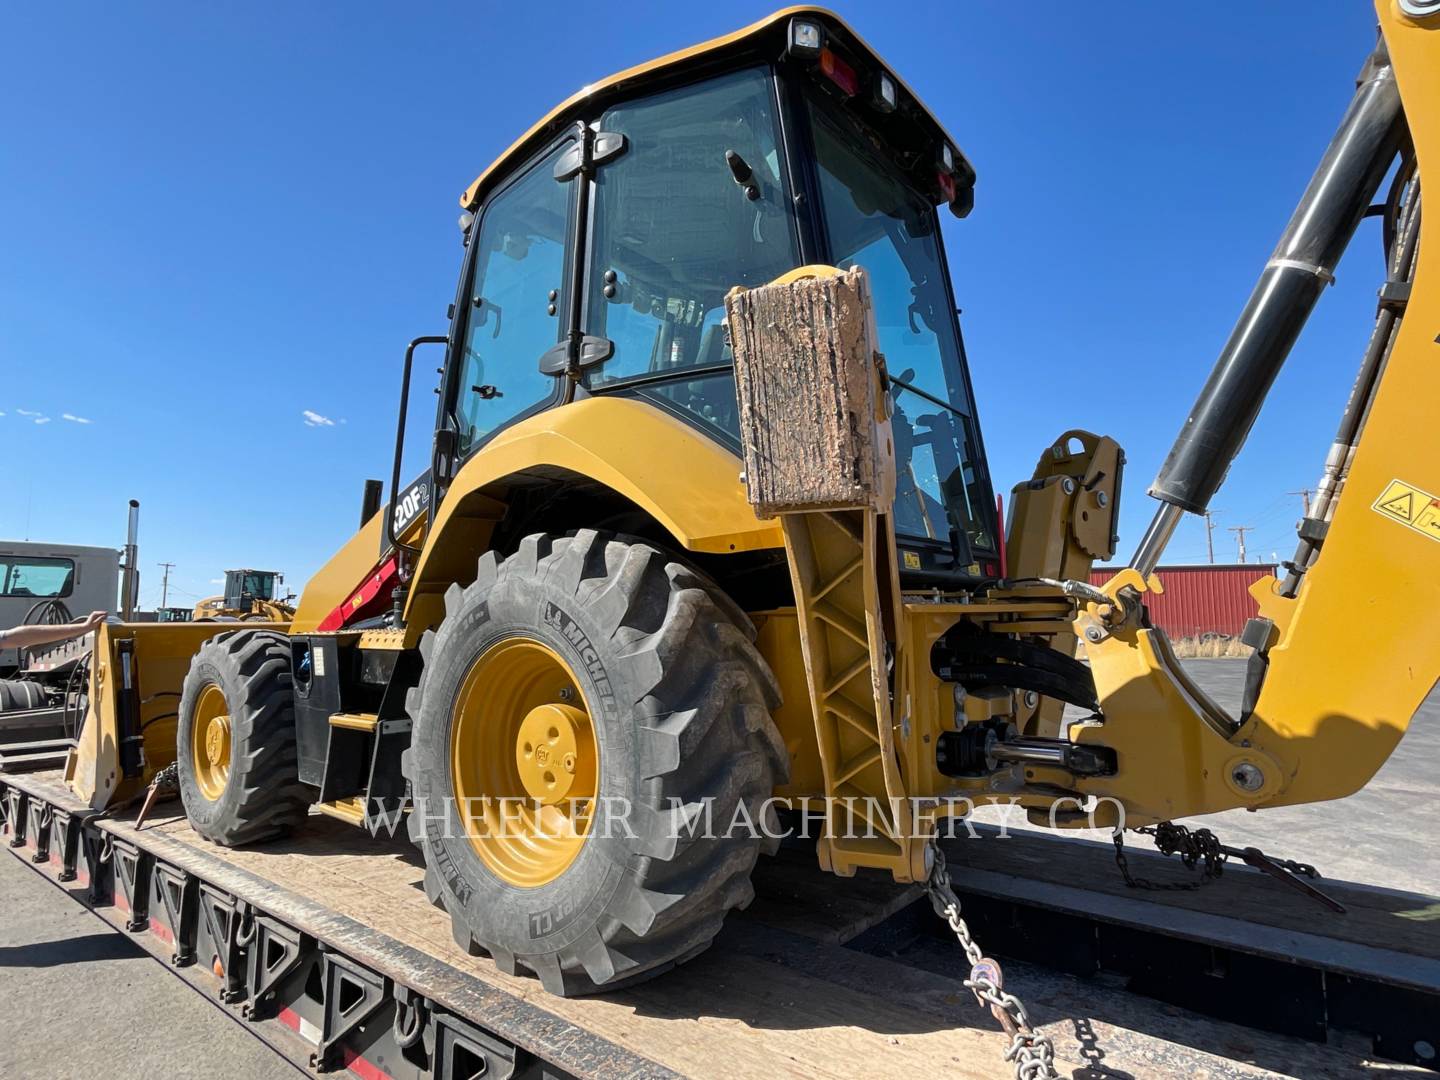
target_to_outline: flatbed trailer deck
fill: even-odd
[[[751,909],[733,918],[709,952],[650,983],[596,997],[567,999],[549,995],[532,979],[507,976],[452,943],[448,918],[424,896],[421,863],[406,840],[380,838],[318,814],[293,838],[238,851],[216,847],[197,838],[171,801],[137,831],[133,809],[100,816],[76,804],[55,773],[0,774],[0,800],[12,852],[141,944],[294,1062],[321,1071],[345,1071],[359,1077],[765,1077],[940,1075],[971,1077],[1006,1075],[1004,1035],[963,986],[964,958],[918,889],[863,875],[847,882],[821,873],[803,847],[761,862]],[[1097,844],[1018,835],[948,842],[955,883],[979,941],[997,953],[1040,1029],[1054,1038],[1061,1075],[1163,1077],[1430,1075],[1440,1024],[1440,904],[1427,897],[1330,883],[1352,911],[1338,927],[1318,907],[1243,869],[1203,893],[1141,898],[1100,877]],[[1227,1021],[1198,1015],[1194,1007],[1232,1015]],[[1127,984],[1188,1008],[1131,993]]]

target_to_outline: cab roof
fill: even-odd
[[[786,7],[737,31],[661,56],[587,85],[550,111],[486,168],[462,194],[459,203],[465,210],[476,210],[489,188],[571,122],[609,102],[641,93],[648,84],[734,56],[740,63],[745,59],[774,59],[783,54],[789,21],[796,16],[808,16],[824,24],[827,34],[837,37],[845,51],[859,59],[869,73],[885,71],[899,88],[907,113],[932,130],[936,144],[947,141],[957,155],[956,167],[962,186],[973,186],[975,171],[949,134],[909,86],[842,18],[827,9],[810,4]]]

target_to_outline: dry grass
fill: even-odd
[[[1251,648],[1242,644],[1238,638],[1213,635],[1185,637],[1172,640],[1171,645],[1176,656],[1183,659],[1198,658],[1246,658],[1252,653]],[[1082,640],[1076,654],[1078,659],[1085,660],[1084,644]]]
[[[1200,638],[1194,637],[1182,638],[1172,643],[1175,654],[1182,658],[1246,658],[1252,653],[1251,648],[1241,643],[1239,639],[1217,635],[1208,635]]]

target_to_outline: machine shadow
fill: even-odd
[[[73,964],[122,959],[150,959],[149,953],[117,931],[104,931],[96,933],[48,941],[34,942],[22,945],[0,946],[0,968],[34,969],[57,967]]]

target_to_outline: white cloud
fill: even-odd
[[[41,416],[34,419],[33,422],[37,425],[42,425],[51,422],[51,418],[45,416]]]
[[[0,417],[3,417],[7,414],[2,410],[0,410]]]
[[[16,411],[18,415],[28,417],[37,417],[42,415],[41,412],[23,409],[17,409]]]
[[[309,409],[304,409],[302,413],[305,425],[312,427],[335,426],[335,421],[319,413]],[[341,423],[345,423],[342,419]]]
[[[87,418],[71,414],[67,412],[62,414],[62,419],[75,423],[85,425],[91,424],[93,421]]]
[[[225,580],[224,578],[216,578],[214,579],[209,579],[209,583],[215,585],[223,585]]]

